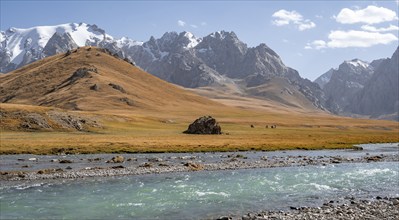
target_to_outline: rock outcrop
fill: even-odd
[[[197,119],[191,124],[189,126],[187,130],[182,133],[191,134],[220,134],[222,133],[221,128],[217,122],[213,117],[209,116],[204,116]]]

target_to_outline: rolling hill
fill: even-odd
[[[56,107],[71,110],[95,111],[116,110],[156,110],[160,108],[167,110],[177,109],[180,111],[194,109],[206,109],[223,105],[206,99],[166,82],[143,71],[129,62],[113,56],[104,49],[88,47],[83,47],[72,51],[43,59],[4,75],[0,75],[0,102],[9,103]]]

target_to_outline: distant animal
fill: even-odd
[[[250,125],[251,128],[254,128],[254,125]]]
[[[276,125],[271,125],[271,128],[276,128]]]
[[[265,128],[268,128],[268,125],[266,125]]]

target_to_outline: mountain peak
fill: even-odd
[[[183,38],[187,39],[185,43],[187,43],[185,47],[186,48],[193,48],[198,45],[201,41],[201,39],[196,37],[190,32],[188,32],[184,31],[179,34],[179,38]]]
[[[353,59],[348,61],[343,62],[346,64],[351,65],[355,67],[361,67],[365,69],[369,67],[370,64],[368,62],[364,61],[361,60],[356,58],[357,59]]]
[[[226,38],[237,39],[238,41],[238,37],[237,36],[233,31],[229,32],[222,30],[223,31],[218,31],[214,32],[207,36],[209,36],[213,38],[220,39],[222,40]]]

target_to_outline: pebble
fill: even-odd
[[[249,213],[241,217],[233,216],[226,216],[232,219],[252,220],[269,219],[282,219],[286,220],[307,219],[321,219],[325,220],[346,219],[376,219],[397,220],[399,215],[399,209],[394,207],[393,208],[394,204],[390,204],[389,200],[395,201],[399,201],[399,198],[385,199],[381,197],[381,199],[372,201],[358,201],[354,204],[347,204],[348,200],[340,201],[340,202],[348,205],[332,206],[326,208],[320,209],[320,207],[309,207],[305,209],[295,209],[291,207],[291,210],[285,211],[262,211],[258,213]],[[362,204],[360,207],[357,203]]]

